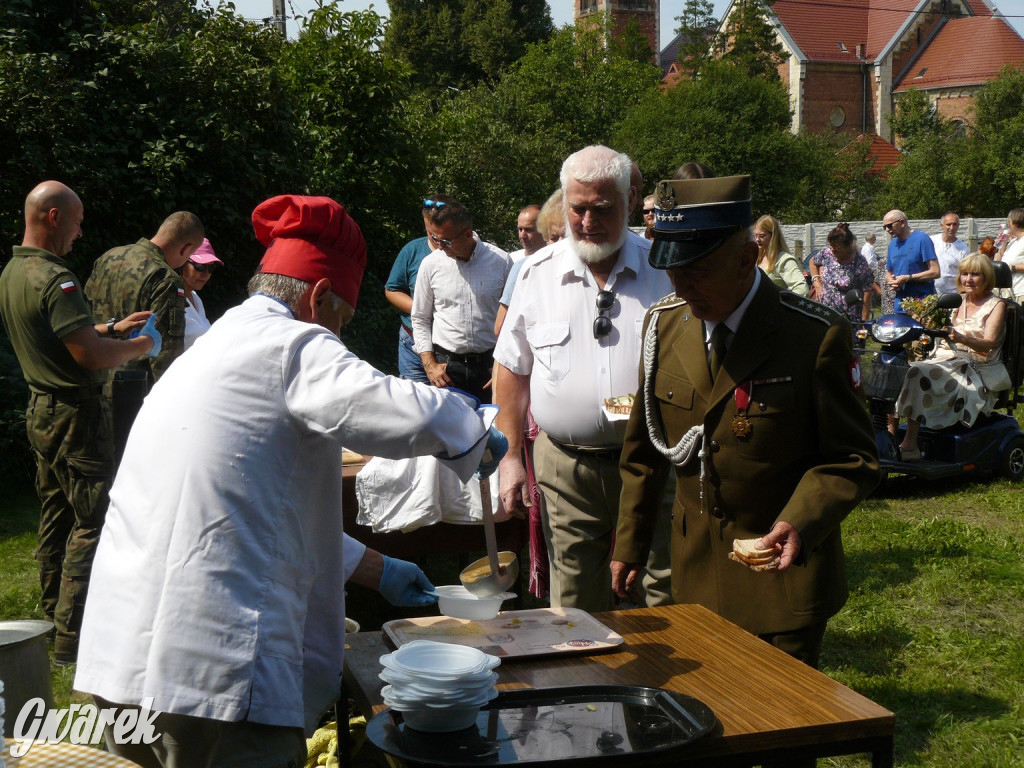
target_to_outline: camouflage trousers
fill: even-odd
[[[36,485],[41,505],[41,512],[35,556],[39,565],[43,610],[56,627],[55,656],[60,661],[74,661],[92,564],[108,504],[108,494],[114,471],[112,427],[109,405],[99,393],[86,392],[80,396],[32,392],[26,416],[28,439],[37,459]]]

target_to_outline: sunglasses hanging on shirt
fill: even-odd
[[[593,330],[594,339],[600,339],[610,334],[612,328],[612,324],[610,314],[615,302],[615,296],[613,292],[608,290],[603,290],[598,293],[596,301],[596,307],[599,315],[594,319]]]

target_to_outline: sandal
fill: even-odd
[[[900,452],[901,460],[909,462],[914,461],[918,461],[922,459],[922,456],[919,448],[905,448],[901,447]]]

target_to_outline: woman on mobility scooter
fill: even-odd
[[[928,360],[912,362],[897,403],[896,414],[907,418],[905,437],[899,447],[902,461],[919,461],[918,433],[921,425],[937,430],[959,423],[971,427],[979,415],[991,413],[996,404],[998,393],[1011,386],[1010,375],[1000,359],[1005,332],[1006,306],[1003,300],[994,295],[995,275],[991,260],[978,253],[972,253],[962,260],[958,268],[957,283],[964,300],[953,316],[948,333],[949,345],[939,340],[935,355]]]

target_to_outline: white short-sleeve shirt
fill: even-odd
[[[531,255],[522,270],[495,351],[495,360],[514,373],[530,377],[530,409],[540,428],[557,441],[585,447],[614,447],[622,444],[625,422],[609,420],[602,409],[604,398],[636,393],[642,341],[642,325],[648,307],[673,291],[666,272],[652,268],[647,261],[651,242],[629,233],[605,288],[616,295],[611,314],[612,332],[599,340],[593,334],[599,288],[588,268],[578,258],[568,237]]]

